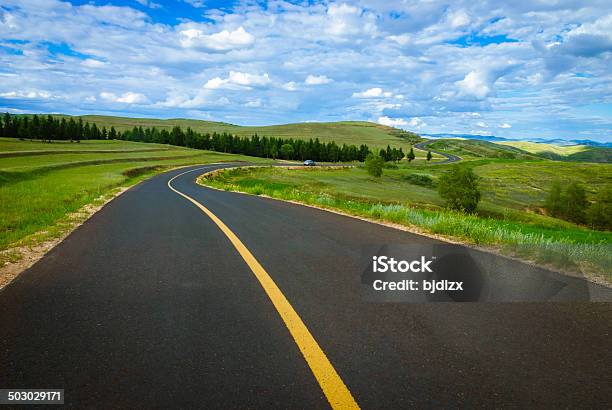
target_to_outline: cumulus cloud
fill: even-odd
[[[237,90],[242,89],[249,89],[253,87],[261,87],[266,86],[271,83],[268,73],[261,75],[242,72],[230,71],[227,78],[216,77],[209,80],[205,83],[204,88],[209,89],[233,89]]]
[[[21,90],[16,91],[12,91],[4,92],[0,93],[0,97],[10,99],[49,99],[53,97],[51,93],[43,90],[26,90],[28,91]]]
[[[294,81],[291,81],[284,83],[281,87],[288,91],[296,91],[297,89],[297,85]]]
[[[372,19],[374,16],[366,13],[357,6],[349,5],[345,3],[337,4],[331,3],[327,10],[327,22],[326,33],[335,37],[340,37],[350,35],[355,35],[363,32],[366,33],[375,31],[376,27]]]
[[[448,24],[449,22],[450,27],[455,28],[464,27],[470,23],[470,18],[468,14],[463,10],[455,10],[457,11],[452,11],[448,13],[447,18]]]
[[[512,128],[512,126],[510,124],[506,123],[502,123],[498,125],[499,128],[506,129]]]
[[[480,71],[470,71],[464,78],[463,80],[458,81],[455,83],[460,91],[460,95],[470,96],[474,97],[478,99],[482,99],[486,97],[490,92],[490,87],[488,83],[487,75]]]
[[[305,80],[305,84],[310,85],[319,85],[331,83],[333,80],[329,78],[324,75],[316,76],[318,75],[308,75]]]
[[[417,130],[427,125],[423,120],[417,117],[410,118],[408,121],[402,118],[391,118],[387,116],[380,116],[377,121],[380,124],[398,128],[407,128]]]
[[[399,127],[408,125],[408,121],[405,120],[401,118],[391,118],[387,116],[382,116],[378,118],[377,122],[380,124],[393,127]]]
[[[81,62],[81,65],[91,68],[100,68],[105,66],[107,64],[104,62],[99,60],[88,58]]]
[[[255,37],[241,26],[232,31],[225,30],[212,34],[206,34],[201,30],[197,28],[191,28],[180,31],[181,37],[180,41],[182,46],[186,48],[200,48],[219,51],[226,51],[238,48],[242,48],[250,46],[255,41]]]
[[[119,95],[109,92],[101,92],[100,97],[104,100],[108,101],[129,104],[145,104],[149,102],[148,98],[143,94],[129,91]]]
[[[408,126],[414,128],[418,129],[423,127],[427,125],[424,121],[419,118],[415,117],[413,119],[412,117],[408,123]]]
[[[385,92],[381,89],[383,88],[375,87],[366,90],[362,92],[357,92],[352,94],[353,99],[354,98],[372,98],[387,97],[391,97],[393,93],[389,92]],[[397,96],[401,98],[400,99],[404,97],[402,96]]]

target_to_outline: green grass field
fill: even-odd
[[[485,141],[473,140],[451,139],[439,139],[428,146],[433,149],[457,155],[464,159],[485,158],[527,159],[538,159],[537,156],[516,147],[501,145]]]
[[[150,127],[156,127],[169,130],[177,125],[185,129],[189,127],[201,133],[225,132],[241,136],[248,136],[255,135],[302,139],[318,138],[323,142],[335,141],[339,145],[344,143],[357,145],[366,144],[371,147],[383,148],[388,145],[399,148],[401,146],[405,150],[410,143],[406,138],[416,138],[414,134],[394,128],[370,122],[358,121],[326,122],[328,123],[311,122],[265,126],[242,126],[219,122],[184,119],[154,119],[88,115],[80,117],[86,122],[94,123],[98,126],[114,127],[119,131],[131,129],[135,126]]]
[[[47,143],[0,139],[0,247],[0,252],[20,245],[30,245],[59,236],[65,231],[69,216],[83,206],[101,201],[118,187],[129,186],[149,176],[166,169],[184,165],[216,162],[245,160],[263,163],[268,162],[264,159],[160,145],[113,141],[84,141],[78,144],[61,142]],[[18,256],[3,252],[0,256],[0,265]]]
[[[552,144],[539,143],[523,141],[503,141],[496,144],[510,146],[532,153],[539,154],[550,152],[562,156],[566,156],[587,150],[591,147],[583,145],[560,146]]]
[[[223,189],[266,195],[341,210],[349,213],[417,227],[433,234],[440,234],[474,244],[493,246],[505,252],[570,270],[579,270],[611,279],[612,255],[608,252],[612,239],[612,233],[595,231],[538,213],[550,181],[560,174],[589,185],[590,196],[612,180],[612,165],[560,163],[540,160],[531,162],[489,159],[465,162],[461,166],[472,166],[481,179],[482,200],[475,215],[468,215],[444,209],[435,187],[437,177],[451,165],[432,165],[422,162],[409,165],[404,164],[396,169],[386,169],[381,179],[370,177],[363,168],[341,169],[298,169],[259,168],[225,171],[203,182],[208,185]]]

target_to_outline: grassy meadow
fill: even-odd
[[[118,141],[84,141],[80,143],[58,142],[48,143],[0,139],[0,237],[0,265],[19,256],[5,250],[23,245],[31,245],[60,236],[67,228],[70,215],[86,205],[99,203],[120,187],[130,186],[151,175],[177,166],[225,161],[247,160],[251,162],[267,162],[263,159],[169,146]]]
[[[539,159],[539,157],[531,153],[516,147],[501,145],[485,141],[456,139],[438,139],[429,145],[430,148],[436,150],[460,156],[462,159],[467,160],[481,158],[494,158],[517,159]]]
[[[497,143],[497,144],[515,147],[531,153],[538,154],[549,152],[562,156],[566,156],[590,149],[591,147],[584,145],[578,145],[560,146],[552,144],[523,141],[503,141]]]
[[[404,161],[395,169],[385,169],[383,177],[375,178],[368,175],[363,168],[335,169],[316,168],[310,169],[248,168],[224,171],[202,181],[205,185],[300,202],[343,211],[348,213],[415,227],[429,233],[438,234],[469,243],[493,247],[506,253],[572,271],[580,271],[612,281],[612,255],[609,251],[612,243],[612,233],[595,231],[561,220],[549,217],[541,213],[541,206],[550,182],[559,175],[587,184],[591,196],[604,185],[612,182],[612,165],[564,163],[540,160],[531,162],[511,160],[483,159],[463,162],[460,166],[472,166],[479,177],[483,198],[475,215],[469,215],[445,209],[436,189],[437,178],[452,165],[433,165],[422,161],[409,164]]]
[[[608,148],[583,145],[559,146],[551,144],[515,141],[509,142],[500,142],[498,144],[517,148],[537,155],[549,159],[565,161],[585,162],[608,163],[612,163],[612,149]]]

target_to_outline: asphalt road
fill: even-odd
[[[427,147],[427,146],[436,141],[434,140],[426,140],[428,141],[421,142],[414,145],[415,148],[425,151],[431,151],[431,152],[445,157],[447,159],[440,161],[435,161],[435,163],[448,163],[459,162],[462,158],[456,155],[450,154],[444,152],[433,150]]]
[[[66,404],[76,407],[128,408],[158,407],[253,408],[326,408],[330,405],[287,328],[247,264],[220,229],[198,207],[169,189],[167,181],[188,169],[165,173],[142,183],[116,198],[0,293],[0,388],[65,388]],[[172,186],[204,205],[229,227],[267,271],[304,322],[359,405],[364,408],[443,407],[610,407],[612,303],[595,303],[587,300],[609,300],[609,290],[499,257],[473,251],[466,251],[478,266],[481,287],[478,300],[570,300],[574,302],[520,303],[393,303],[369,299],[366,269],[371,249],[387,250],[390,254],[432,249],[440,242],[371,223],[289,203],[199,187],[193,182],[202,169],[176,178]]]

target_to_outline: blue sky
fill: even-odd
[[[58,112],[72,114],[102,114],[167,118],[184,117],[253,125],[311,121],[366,120],[424,133],[463,133],[490,134],[512,138],[531,137],[582,138],[612,141],[612,9],[610,1],[537,0],[475,1],[400,1],[370,0],[343,2],[319,2],[183,0],[64,1],[52,0],[3,0],[0,6],[0,110],[14,112]]]

